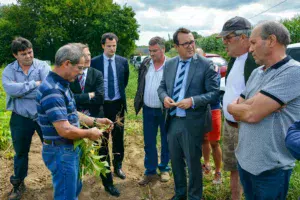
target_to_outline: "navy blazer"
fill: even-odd
[[[129,67],[127,59],[118,55],[115,55],[116,70],[118,82],[119,90],[121,98],[121,99],[123,102],[124,109],[127,111],[127,107],[126,98],[125,88],[127,87],[129,76]],[[102,72],[102,73],[104,77],[104,58],[102,53],[101,55],[94,57],[91,61],[91,67],[92,67]]]

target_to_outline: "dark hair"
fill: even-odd
[[[18,51],[25,51],[27,49],[32,48],[32,43],[28,40],[22,37],[18,37],[14,39],[11,44],[11,49],[13,53],[14,54],[18,54]]]
[[[106,39],[108,39],[112,41],[113,39],[117,40],[115,41],[118,42],[118,38],[114,33],[108,32],[110,33],[106,33],[102,35],[101,40],[101,44],[103,44],[104,45],[106,41]]]
[[[156,37],[151,38],[148,44],[150,45],[148,46],[153,46],[157,44],[160,48],[165,48],[165,40],[162,38],[158,36],[154,36]]]
[[[285,47],[291,42],[290,35],[290,34],[286,27],[282,24],[278,22],[274,21],[266,21],[264,22],[263,22],[258,25],[261,29],[261,33],[260,35],[263,40],[265,40],[271,35],[275,35],[278,42],[280,44],[284,45]]]
[[[178,36],[179,33],[183,33],[188,34],[192,32],[188,29],[182,27],[178,29],[177,29],[175,33],[173,35],[173,42],[177,45],[179,45]]]

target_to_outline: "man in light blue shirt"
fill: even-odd
[[[13,185],[13,189],[9,195],[8,199],[20,199],[25,189],[24,180],[27,175],[28,167],[28,155],[30,148],[31,140],[34,133],[36,130],[42,142],[42,135],[40,127],[35,120],[37,116],[37,110],[35,101],[37,88],[45,78],[51,69],[47,63],[34,58],[34,56],[31,42],[24,38],[19,37],[12,41],[11,47],[12,52],[16,60],[5,67],[2,76],[3,87],[6,93],[6,109],[12,111],[10,122],[10,127],[14,150],[15,150],[14,163],[14,175],[11,176],[10,181]]]

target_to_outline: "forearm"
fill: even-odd
[[[84,125],[85,126],[89,127],[93,127],[94,126],[94,122],[95,118],[94,117],[90,117],[80,112],[77,112],[79,117],[80,123]]]
[[[33,80],[31,81],[22,83],[18,83],[10,81],[11,82],[3,82],[3,86],[6,93],[12,97],[17,98],[23,97],[24,96],[28,94],[33,90],[36,89],[37,85],[35,81]]]
[[[74,126],[70,124],[65,124],[61,126],[60,130],[57,130],[58,134],[63,137],[69,139],[74,140],[76,139],[89,138],[89,133],[90,133],[89,129],[81,129]]]
[[[236,121],[241,121],[250,123],[254,123],[257,121],[254,119],[253,112],[251,110],[251,106],[244,103],[237,104],[233,103],[231,104],[229,104],[227,108],[228,112],[233,116]]]
[[[217,90],[209,92],[208,92],[204,94],[193,96],[192,95],[194,102],[195,109],[196,108],[203,106],[206,106],[208,104],[212,104],[218,100],[219,98],[219,91]]]

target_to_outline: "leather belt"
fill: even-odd
[[[64,145],[73,145],[73,140],[62,139],[48,140],[50,139],[45,139],[42,141],[46,144],[51,145],[57,145],[55,146]]]
[[[229,126],[230,124],[231,127],[238,128],[238,123],[237,122],[233,122],[226,119],[225,119]]]

